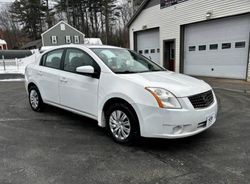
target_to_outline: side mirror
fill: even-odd
[[[76,68],[76,72],[83,74],[94,74],[94,68],[92,66],[86,65],[88,66],[81,66]]]

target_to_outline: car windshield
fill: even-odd
[[[91,50],[110,68],[113,72],[118,74],[137,73],[148,72],[159,71],[163,71],[166,69],[164,69],[148,59],[140,55],[133,51],[125,49],[117,48],[92,48]]]

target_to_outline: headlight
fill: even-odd
[[[162,88],[148,87],[144,88],[151,93],[153,95],[157,102],[160,108],[179,109],[182,108],[177,98],[170,92]]]

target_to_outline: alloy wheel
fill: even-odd
[[[35,109],[37,109],[39,104],[39,98],[38,94],[36,90],[32,89],[30,92],[30,100],[31,106]]]
[[[116,139],[124,140],[128,138],[130,134],[131,128],[131,126],[130,121],[128,117],[125,113],[120,110],[116,110],[112,112],[109,119],[109,124],[111,132]]]

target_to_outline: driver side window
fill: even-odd
[[[76,73],[76,68],[82,66],[94,66],[92,67],[96,68],[96,64],[95,62],[89,55],[82,51],[78,49],[67,49],[66,52],[64,64],[64,70],[67,71]]]

